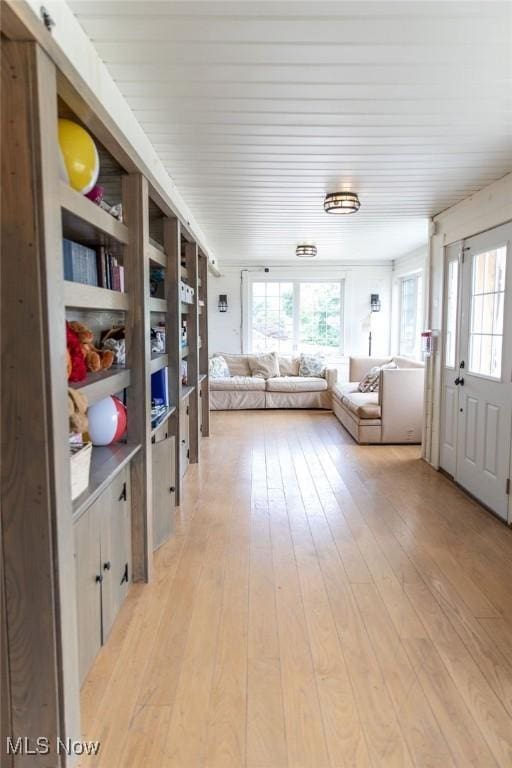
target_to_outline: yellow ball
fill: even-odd
[[[58,119],[58,132],[61,160],[61,171],[64,179],[72,187],[83,194],[89,193],[96,183],[99,173],[99,156],[94,142],[88,132],[75,122],[65,119]]]

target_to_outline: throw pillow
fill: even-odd
[[[224,358],[228,368],[230,376],[250,376],[251,372],[248,360],[248,355],[241,354],[221,353],[216,353],[216,356],[220,356]]]
[[[220,356],[215,356],[210,358],[209,365],[209,374],[211,378],[230,378],[230,372],[224,357]]]
[[[252,376],[266,379],[279,376],[280,374],[277,356],[275,352],[264,354],[249,357],[249,363],[251,370]]]
[[[280,376],[299,376],[299,357],[282,356],[278,356],[278,361]]]
[[[300,354],[299,371],[299,375],[309,377],[324,377],[325,373],[325,360],[322,355],[306,354]]]
[[[380,374],[382,370],[389,369],[396,369],[398,365],[393,361],[381,366],[373,366],[370,370],[362,379],[358,386],[358,391],[364,393],[379,391],[380,379]]]

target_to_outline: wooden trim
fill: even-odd
[[[127,339],[127,362],[131,368],[131,385],[127,391],[128,427],[128,443],[142,445],[131,464],[132,534],[133,581],[150,581],[153,563],[151,445],[150,429],[151,415],[150,346],[150,310],[147,295],[149,284],[149,261],[144,257],[145,247],[149,239],[148,188],[147,180],[139,172],[122,177],[123,212],[130,231],[130,241],[124,251],[125,273],[126,286],[131,298],[131,304],[126,323]]]
[[[181,372],[180,337],[181,321],[181,305],[179,284],[180,280],[181,245],[181,226],[179,220],[167,218],[164,223],[164,246],[167,258],[167,267],[165,275],[165,293],[167,301],[167,331],[166,335],[169,366],[169,403],[177,408],[168,421],[175,439],[176,448],[175,453],[176,505],[180,505],[181,491],[181,452],[179,448],[180,422],[180,412]]]
[[[151,373],[154,373],[169,365],[168,364],[168,354],[165,353],[154,356],[151,360],[150,367]]]
[[[203,253],[199,252],[198,261],[199,268],[198,273],[201,281],[199,298],[203,305],[198,307],[199,315],[199,330],[202,342],[199,354],[199,371],[201,378],[200,401],[200,406],[202,410],[202,417],[201,422],[202,426],[201,433],[201,437],[208,437],[210,433],[209,383],[209,348],[208,315],[208,262],[207,258]]]
[[[118,443],[110,446],[100,447],[93,447],[92,453],[89,484],[87,490],[73,501],[73,525],[80,516],[87,510],[108,486],[116,476],[131,460],[140,449],[140,445],[133,445],[125,443]]]
[[[59,193],[61,207],[68,211],[77,217],[87,222],[96,229],[106,234],[121,243],[128,244],[130,235],[128,228],[125,224],[119,221],[97,205],[92,202],[85,196],[80,194],[64,182],[60,182]]]
[[[87,398],[89,406],[111,395],[113,395],[130,386],[131,382],[131,373],[130,369],[123,367],[113,367],[105,371],[99,371],[95,373],[89,373],[87,377],[83,382],[79,382],[70,386],[81,391]]]
[[[146,258],[153,262],[158,264],[163,267],[167,267],[167,260],[165,252],[148,242],[145,246],[145,250]]]
[[[198,339],[199,335],[198,315],[197,311],[198,305],[198,249],[196,243],[185,243],[185,261],[188,274],[188,283],[194,290],[194,301],[189,305],[190,309],[187,316],[188,364],[188,385],[194,388],[189,397],[189,409],[190,463],[197,463],[199,459],[199,389],[198,385],[199,359]]]
[[[80,738],[79,695],[74,549],[71,511],[65,359],[65,321],[58,171],[56,77],[54,65],[36,44],[3,40],[2,45],[2,170],[3,196],[2,247],[2,359],[10,362],[2,368],[2,433],[10,438],[2,441],[2,532],[11,693],[12,737],[47,735],[52,741],[53,756],[45,758],[48,764],[69,765],[68,758],[55,756],[56,737]],[[19,344],[19,329],[25,326],[29,317],[33,344]]]
[[[112,290],[71,281],[64,281],[64,302],[67,307],[78,308],[112,310],[126,311],[129,307],[129,299],[128,294]]]
[[[165,299],[151,298],[149,300],[149,308],[151,312],[158,312],[163,313],[167,312],[167,302]],[[149,276],[148,281],[149,283]]]

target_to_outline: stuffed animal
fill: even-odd
[[[93,335],[89,328],[80,322],[72,321],[69,325],[78,337],[80,345],[87,369],[92,372],[96,372],[100,370],[105,370],[111,367],[114,361],[114,353],[110,350],[100,350],[95,347],[93,343]]]
[[[87,375],[87,369],[79,338],[76,332],[71,328],[70,324],[66,321],[67,362],[67,377],[69,382],[78,382],[85,379]]]
[[[70,432],[75,433],[83,433],[88,431],[88,421],[87,414],[88,402],[86,397],[78,390],[72,388],[68,388],[68,405],[69,427]]]

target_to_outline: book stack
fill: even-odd
[[[119,262],[118,258],[110,253],[102,246],[96,250],[67,239],[63,239],[64,280],[110,289],[124,293],[124,268]]]
[[[151,425],[153,429],[156,426],[165,414],[169,407],[168,384],[168,368],[165,367],[151,375]]]

